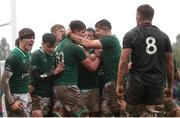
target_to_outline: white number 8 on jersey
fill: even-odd
[[[147,54],[150,54],[151,55],[156,53],[157,52],[157,48],[155,44],[156,42],[155,38],[153,37],[148,37],[147,39],[146,37],[146,43],[147,45],[146,50]]]

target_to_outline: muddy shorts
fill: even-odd
[[[88,108],[89,112],[99,112],[100,102],[99,90],[97,89],[89,89],[85,90],[81,90],[81,96],[86,107]]]
[[[88,111],[86,106],[84,104],[82,99],[80,95],[80,91],[78,87],[75,85],[60,85],[58,86],[54,86],[54,92],[56,95],[58,100],[60,100],[68,113],[70,116],[74,116],[81,117],[85,116],[89,114],[89,111]]]
[[[125,93],[125,100],[128,104],[135,105],[139,105],[143,104],[148,105],[157,105],[164,104],[164,87],[162,86],[147,86],[136,80],[131,79],[128,87]]]
[[[116,81],[113,81],[106,83],[103,88],[103,91],[101,99],[101,116],[105,116],[107,117],[114,116],[114,114],[120,111],[119,109],[119,105],[117,103],[117,96],[115,92],[116,90],[115,91],[116,87]]]
[[[43,115],[44,116],[48,116],[50,113],[52,109],[52,99],[48,97],[44,97],[33,95],[32,98],[32,111],[37,110],[38,110],[42,111]]]
[[[174,101],[176,100],[174,100],[170,98],[171,99],[165,99],[164,108],[166,118],[167,117],[173,117],[172,111],[179,107],[179,105]]]

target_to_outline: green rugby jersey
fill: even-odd
[[[98,70],[94,71],[96,72],[91,72],[87,70],[84,66],[80,64],[79,67],[79,75],[78,86],[81,90],[92,89],[98,89]],[[89,51],[88,49],[89,54],[90,54],[94,53],[94,49],[90,49]]]
[[[33,94],[44,97],[48,97],[52,96],[52,91],[54,90],[52,90],[54,79],[55,81],[55,76],[53,76],[50,78],[41,78],[40,75],[46,74],[52,72],[55,68],[55,56],[54,54],[50,55],[45,54],[43,50],[42,49],[42,48],[39,49],[32,53],[32,68],[34,72],[35,70],[38,75],[36,76],[32,75],[32,83],[35,88],[35,89],[33,93]]]
[[[55,82],[55,85],[78,85],[78,66],[80,62],[86,58],[86,56],[83,50],[80,46],[76,44],[71,40],[67,38],[65,38],[58,46],[55,52],[56,60],[58,62],[60,58],[60,57],[60,55],[63,55],[63,57],[61,57],[62,58],[64,59],[65,69],[61,74],[59,77],[58,76]]]
[[[11,93],[18,93],[16,94],[27,93],[28,91],[28,86],[30,79],[30,74],[29,76],[31,65],[31,61],[30,52],[25,52],[20,49],[21,48],[16,47],[10,54],[6,60],[5,63],[5,70],[12,72],[13,74],[10,79],[9,82]]]
[[[113,36],[105,36],[101,38],[100,39],[101,45],[102,43],[103,50],[101,60],[103,64],[104,75],[105,75],[104,81],[105,83],[108,82],[112,81],[117,79],[118,66],[120,54],[121,54],[121,47],[119,41],[116,37],[112,35]]]

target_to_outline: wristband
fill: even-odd
[[[9,106],[11,106],[17,101],[12,102],[14,103],[9,104]]]

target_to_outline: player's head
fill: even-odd
[[[59,24],[56,24],[52,26],[51,29],[51,33],[56,37],[56,41],[58,42],[62,42],[61,41],[63,38],[65,34],[65,27],[64,26]]]
[[[154,14],[154,10],[150,5],[146,4],[142,5],[137,8],[136,19],[138,26],[140,22],[143,21],[147,21],[152,22],[152,21]]]
[[[111,24],[108,20],[104,19],[103,19],[99,21],[95,24],[96,34],[96,35],[98,38],[106,35],[110,33],[112,28]]]
[[[25,51],[30,51],[31,50],[34,43],[35,34],[33,30],[29,28],[24,28],[20,30],[18,34],[19,34],[18,41],[19,39],[19,47]]]
[[[95,38],[95,30],[94,29],[90,27],[91,28],[87,28],[85,32],[85,38],[92,40],[96,39]]]
[[[35,38],[35,34],[33,30],[29,28],[24,28],[20,30],[18,34],[19,34],[19,39],[21,40],[31,38],[35,39],[33,38]]]
[[[49,33],[45,33],[42,37],[42,47],[45,53],[51,55],[53,53],[55,46],[56,42],[56,38],[53,34]]]
[[[77,35],[85,37],[84,36],[84,35],[86,28],[85,24],[81,21],[79,20],[73,20],[75,21],[71,21],[69,25],[70,28],[73,34],[74,33]]]

